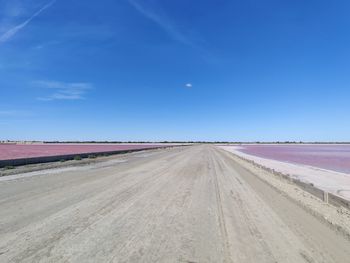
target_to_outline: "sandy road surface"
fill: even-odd
[[[243,262],[350,262],[350,243],[256,177],[242,168],[230,158],[230,154],[213,146],[194,146],[156,151],[151,154],[135,155],[126,162],[116,162],[109,165],[96,167],[92,165],[89,169],[66,171],[54,174],[26,177],[0,182],[0,262]]]

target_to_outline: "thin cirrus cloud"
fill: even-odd
[[[190,38],[179,31],[176,27],[164,14],[160,12],[155,10],[154,8],[150,8],[149,5],[144,4],[142,1],[138,0],[127,0],[131,6],[132,6],[140,13],[145,17],[149,19],[155,23],[160,27],[169,35],[175,40],[192,47],[196,46]]]
[[[17,111],[13,110],[0,110],[0,116],[12,116],[17,114]]]
[[[0,37],[0,44],[8,41],[21,30],[27,26],[32,20],[38,16],[44,11],[53,5],[56,1],[57,0],[53,0],[48,3],[41,8],[25,21],[11,28],[6,32],[2,35]]]
[[[37,87],[42,89],[46,89],[52,91],[51,93],[45,96],[39,97],[37,99],[42,101],[65,100],[80,100],[85,99],[86,93],[94,87],[91,83],[72,83],[53,81],[36,81],[32,84]]]
[[[0,110],[0,117],[15,117],[27,115],[29,114],[29,112],[20,110]]]

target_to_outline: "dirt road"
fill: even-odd
[[[241,263],[250,262],[350,262],[350,242],[336,233],[291,201],[234,162],[228,153],[214,147],[204,145],[146,152],[116,157],[115,162],[109,162],[104,165],[92,165],[80,168],[61,170],[57,172],[44,172],[28,177],[15,177],[0,181],[0,262],[237,262]]]

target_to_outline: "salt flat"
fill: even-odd
[[[296,164],[280,161],[255,156],[241,152],[239,146],[218,146],[227,151],[231,152],[235,154],[254,161],[266,167],[269,167],[275,170],[291,176],[305,182],[310,183],[325,191],[339,195],[350,200],[350,174],[333,171],[324,169],[317,167],[306,165],[300,164]]]

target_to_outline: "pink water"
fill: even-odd
[[[287,162],[298,164],[308,165],[339,172],[350,173],[350,145],[334,145],[328,144],[330,145],[242,145],[242,149],[240,151],[248,154],[264,158]]]
[[[117,151],[137,149],[153,148],[161,146],[155,144],[151,145],[147,144],[133,145],[103,144],[40,144],[36,145],[12,144],[0,144],[0,160],[14,159],[35,157],[52,156],[71,154],[76,154],[89,153],[100,152]]]

